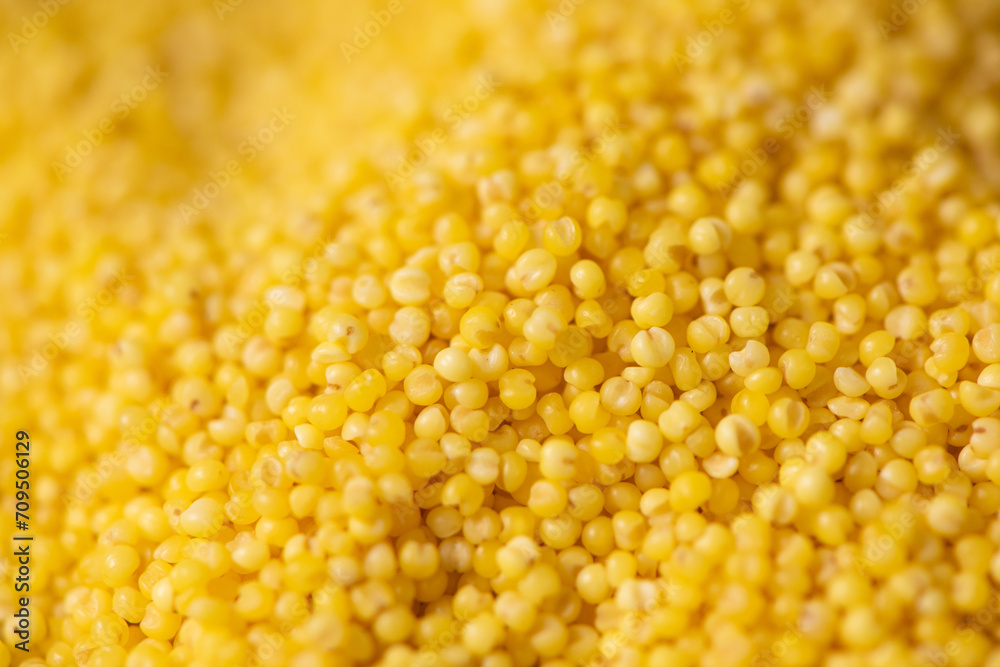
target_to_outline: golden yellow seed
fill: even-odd
[[[566,507],[568,500],[565,488],[560,484],[547,480],[539,480],[532,485],[527,505],[538,517],[551,518],[560,514]]]
[[[657,327],[653,327],[647,330],[642,330],[635,334],[630,344],[631,356],[637,364],[646,368],[662,368],[668,364],[674,352],[674,342],[672,336],[666,331]]]
[[[729,245],[732,238],[732,231],[728,224],[720,218],[705,217],[697,220],[693,223],[688,231],[688,242],[692,250],[698,255],[710,255],[726,249]]]
[[[741,338],[756,338],[764,335],[770,324],[770,317],[767,309],[759,306],[737,307],[732,310],[729,317],[729,322],[732,333]]]
[[[816,364],[806,351],[802,349],[789,349],[779,357],[778,365],[789,387],[793,389],[803,389],[811,383],[816,375]]]
[[[709,477],[703,473],[695,471],[687,471],[680,474],[670,485],[670,503],[674,510],[678,512],[692,511],[709,500],[711,493],[711,483]]]
[[[672,442],[681,442],[695,430],[703,419],[696,409],[690,403],[682,401],[675,401],[659,417],[658,424],[663,435]]]
[[[982,386],[974,382],[964,381],[959,384],[959,400],[962,408],[972,415],[978,417],[986,417],[1000,409],[1000,390]]]
[[[834,484],[827,472],[816,466],[807,466],[802,469],[795,478],[794,489],[795,498],[800,504],[809,507],[818,507],[828,504],[832,501],[834,493]]]
[[[535,248],[525,252],[519,256],[511,268],[509,275],[512,282],[527,293],[533,293],[547,286],[554,278],[557,266],[556,258],[549,251],[539,248]]]
[[[664,327],[673,319],[674,305],[670,297],[662,292],[654,292],[646,296],[640,296],[633,301],[630,307],[630,314],[636,325],[643,329],[648,329],[654,327]]]
[[[728,341],[730,334],[730,329],[726,320],[716,315],[705,315],[691,322],[687,328],[687,341],[690,348],[697,353],[703,353],[707,352],[717,345]]]
[[[543,242],[546,250],[557,257],[564,257],[572,254],[582,245],[583,233],[579,224],[571,218],[565,216],[546,224],[543,233]]]
[[[845,396],[855,398],[862,396],[870,390],[871,386],[865,377],[858,373],[855,369],[848,367],[838,367],[834,373],[833,380],[836,388]]]
[[[805,250],[797,250],[788,254],[785,259],[784,266],[785,275],[792,285],[799,286],[804,284],[812,280],[820,266],[821,262],[820,258],[813,253]]]
[[[909,409],[911,417],[918,425],[925,427],[950,421],[954,413],[955,407],[955,401],[949,392],[943,389],[936,389],[915,396],[910,400]]]
[[[845,295],[855,288],[857,279],[850,266],[841,262],[834,262],[820,266],[813,277],[813,291],[819,297],[825,299],[836,299]]]
[[[621,377],[611,377],[603,383],[599,394],[602,406],[613,415],[623,416],[633,414],[639,409],[641,402],[641,391],[636,385]]]
[[[428,365],[420,365],[413,369],[404,379],[403,386],[406,397],[415,405],[427,406],[433,404],[441,397],[443,390],[437,374],[433,367]]]
[[[544,352],[551,350],[559,343],[560,335],[569,327],[562,313],[554,307],[543,305],[535,309],[524,323],[522,330],[525,340]]]
[[[765,280],[752,269],[741,267],[729,272],[724,281],[724,290],[727,300],[736,307],[756,306],[763,298],[766,286]]]
[[[748,389],[765,395],[773,393],[779,389],[783,381],[783,377],[782,373],[778,368],[770,367],[762,367],[750,373],[744,380],[744,386]]]
[[[546,440],[542,445],[539,457],[539,471],[547,479],[558,481],[570,480],[576,473],[576,467],[575,463],[578,451],[572,440],[568,438],[553,436]]]
[[[499,381],[500,398],[506,406],[514,410],[523,410],[534,403],[537,395],[535,387],[535,376],[529,371],[522,369],[513,369],[503,374]]]
[[[755,451],[760,447],[761,437],[758,427],[749,417],[741,414],[733,414],[722,418],[718,423],[715,429],[715,439],[719,449],[725,454],[735,457],[742,457]]]
[[[808,408],[804,403],[787,398],[780,398],[771,405],[767,418],[767,425],[775,435],[786,439],[799,437],[809,425],[810,415]]]
[[[587,210],[586,221],[590,227],[597,228],[606,225],[616,232],[623,230],[627,217],[627,213],[623,202],[605,197],[596,197],[590,203]]]

